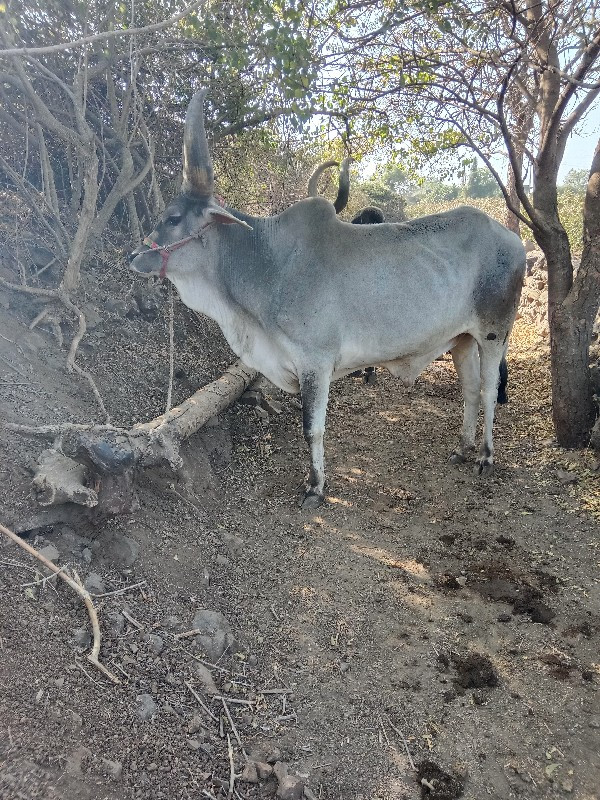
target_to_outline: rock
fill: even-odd
[[[269,419],[269,414],[267,411],[260,407],[256,407],[254,410],[257,416],[264,421],[268,421]]]
[[[144,638],[147,641],[152,652],[158,655],[163,651],[164,647],[164,641],[162,637],[156,634],[146,634]]]
[[[86,564],[90,564],[92,560],[92,553],[91,549],[86,547],[82,551],[82,556],[83,560]]]
[[[48,544],[38,552],[50,561],[55,564],[60,558],[60,554],[57,548],[52,544]]]
[[[132,539],[124,535],[118,534],[114,536],[107,555],[120,565],[126,567],[131,567],[139,556],[139,545]]]
[[[566,470],[558,469],[556,474],[560,482],[563,486],[578,483],[579,480],[577,475],[574,473]]]
[[[256,764],[250,760],[245,766],[243,771],[240,777],[241,780],[250,783],[257,784],[259,780]]]
[[[92,638],[91,633],[87,629],[83,628],[77,628],[73,633],[73,640],[77,647],[85,649],[90,646]]]
[[[68,756],[65,762],[65,770],[70,776],[80,777],[82,774],[82,763],[91,758],[91,752],[86,746],[79,746]]]
[[[87,591],[91,594],[104,594],[106,590],[104,582],[100,575],[96,573],[90,573],[87,577],[84,582],[84,586]]]
[[[194,671],[196,676],[202,685],[204,691],[211,696],[220,693],[215,683],[211,672],[207,667],[200,663],[196,662],[194,665]]]
[[[102,761],[105,773],[110,776],[114,780],[120,780],[122,776],[122,769],[123,771],[122,763],[118,761],[113,761],[102,757]]]
[[[150,694],[142,694],[137,696],[135,710],[137,717],[143,721],[150,720],[157,711],[158,709],[154,700]]]
[[[201,749],[203,743],[200,739],[194,738],[192,738],[187,740],[187,745],[191,750],[196,751],[200,749]]]
[[[195,715],[188,724],[188,733],[193,734],[198,732],[204,728],[203,720],[201,716]]]
[[[275,796],[281,800],[302,800],[304,791],[304,782],[297,776],[288,774],[288,766],[285,762],[277,761],[273,768],[273,773],[277,778],[279,785]]]
[[[197,612],[194,617],[192,627],[200,632],[196,640],[202,648],[210,661],[217,662],[227,651],[231,652],[235,645],[235,638],[228,620],[219,612],[204,609]]]
[[[504,623],[510,622],[512,619],[512,615],[508,613],[502,613],[498,615],[498,621]]]
[[[134,297],[141,316],[148,321],[153,321],[158,317],[161,304],[160,300],[156,292],[152,289],[148,287],[144,287],[134,292]]]
[[[258,761],[254,762],[258,776],[261,780],[265,780],[269,778],[273,773],[273,766],[265,762]]]
[[[241,405],[247,405],[253,407],[260,407],[263,401],[263,397],[261,392],[252,390],[246,390],[241,396],[238,401]]]

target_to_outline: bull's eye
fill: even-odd
[[[170,215],[167,219],[167,223],[174,226],[180,223],[182,218],[182,214],[179,214],[175,213]]]

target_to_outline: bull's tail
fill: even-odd
[[[508,369],[506,357],[506,350],[499,367],[499,380],[497,398],[497,404],[506,404],[508,400],[507,392],[506,392],[508,381]]]

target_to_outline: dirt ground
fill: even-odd
[[[326,444],[329,502],[316,512],[300,511],[296,497],[308,463],[297,403],[274,392],[283,410],[267,416],[239,403],[185,444],[183,470],[151,469],[139,474],[137,511],[96,525],[66,506],[57,515],[39,508],[31,487],[32,466],[49,441],[0,429],[0,519],[31,544],[52,554],[57,563],[96,581],[97,604],[103,636],[101,659],[121,680],[114,686],[88,663],[89,621],[83,603],[61,581],[40,583],[40,566],[6,538],[0,537],[0,797],[53,800],[179,800],[185,798],[322,798],[326,800],[450,800],[454,798],[600,798],[600,610],[598,486],[589,454],[563,452],[553,444],[550,422],[547,351],[533,327],[518,324],[510,356],[509,405],[497,409],[495,474],[485,481],[447,462],[460,426],[462,400],[450,360],[436,361],[409,391],[381,370],[373,388],[354,377],[337,382],[332,389]],[[110,277],[90,274],[81,293],[90,327],[78,359],[93,375],[114,423],[125,427],[163,412],[168,381],[166,289],[147,286],[123,270]],[[26,424],[102,421],[88,386],[68,371],[52,325],[27,328],[40,309],[34,300],[0,292],[0,418]],[[221,373],[231,358],[214,327],[176,305],[175,402]]]

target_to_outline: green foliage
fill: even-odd
[[[492,197],[500,194],[500,190],[496,181],[488,170],[484,168],[479,168],[476,161],[473,161],[465,186],[464,193],[466,197],[471,199]]]
[[[559,191],[576,192],[584,194],[586,190],[589,179],[589,170],[583,169],[571,169],[566,175],[562,184],[559,188]]]

